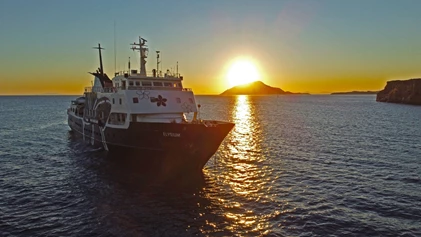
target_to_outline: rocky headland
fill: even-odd
[[[405,80],[400,80],[388,81],[385,88],[377,93],[376,101],[381,102],[400,103],[417,105],[421,105],[421,78],[417,78],[413,79]]]
[[[284,94],[288,95],[291,94],[302,94],[300,93],[294,93],[282,90],[282,89],[274,87],[269,86],[265,84],[261,81],[257,81],[246,84],[235,86],[227,90],[220,94],[221,95],[225,96],[230,95],[265,95]]]

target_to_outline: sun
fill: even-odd
[[[229,69],[226,77],[230,85],[231,86],[235,86],[244,84],[259,80],[260,76],[258,71],[255,65],[252,61],[245,59],[241,59],[233,62]]]

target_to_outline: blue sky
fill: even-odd
[[[117,70],[126,69],[127,58],[131,57],[133,66],[138,64],[137,55],[129,50],[129,45],[140,35],[148,40],[150,51],[147,67],[149,71],[155,66],[155,50],[161,50],[164,68],[175,67],[177,60],[180,65],[180,71],[186,76],[185,84],[198,89],[200,93],[218,93],[224,89],[224,76],[230,61],[241,56],[253,58],[261,72],[263,81],[287,90],[317,92],[352,89],[377,89],[388,80],[420,76],[421,48],[420,43],[421,1],[411,0],[394,1],[386,0],[345,1],[339,0],[312,1],[308,0],[288,1],[277,0],[255,1],[238,0],[216,1],[104,1],[18,1],[0,0],[0,81],[18,77],[30,84],[36,81],[57,86],[61,76],[64,84],[89,85],[91,79],[87,71],[94,71],[98,66],[97,53],[91,48],[99,42],[105,47],[104,62],[107,73],[112,74],[114,70],[114,21],[116,25]],[[0,94],[17,91],[20,85],[8,81],[8,88],[0,90]],[[324,90],[323,84],[329,85]]]

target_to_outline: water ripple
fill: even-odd
[[[421,128],[420,123],[421,107],[376,103],[373,96],[243,96],[233,97],[199,96],[202,117],[232,121],[237,124],[224,141],[218,151],[205,167],[202,177],[168,185],[156,182],[156,177],[130,158],[113,156],[101,150],[94,149],[71,135],[66,124],[65,109],[72,97],[0,97],[0,121],[0,167],[0,236],[303,236],[421,236],[421,171],[420,148]]]

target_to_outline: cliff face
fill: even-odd
[[[412,79],[403,81],[398,80],[394,81],[388,81],[386,86],[383,90],[378,92],[377,95],[376,101],[382,102],[399,103],[421,105],[421,78],[416,79]]]

